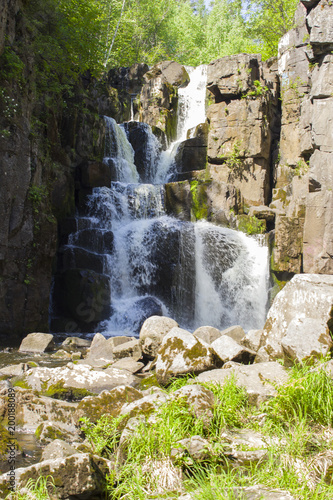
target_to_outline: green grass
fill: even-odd
[[[9,500],[50,500],[54,499],[55,487],[53,477],[49,476],[44,477],[42,476],[35,481],[30,479],[27,483],[24,489],[27,490],[23,493],[18,491],[13,494],[8,495],[6,498]]]

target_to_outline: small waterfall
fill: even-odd
[[[162,153],[154,180],[155,183],[169,182],[175,174],[174,169],[174,162],[179,144],[187,138],[187,132],[192,138],[196,126],[206,121],[205,109],[206,93],[207,68],[204,64],[195,68],[190,67],[186,67],[188,73],[190,77],[190,82],[186,87],[178,89],[178,98],[179,96],[177,115],[177,137],[175,141],[171,143],[168,149]]]
[[[105,146],[106,154],[103,161],[110,166],[113,178],[121,182],[132,182],[134,183],[139,181],[139,176],[134,161],[134,151],[131,145],[128,141],[124,130],[119,126],[113,118],[108,117],[104,117],[106,125],[106,142]]]

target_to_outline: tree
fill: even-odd
[[[259,51],[262,53],[264,58],[266,58],[277,55],[278,44],[281,37],[294,26],[294,16],[296,8],[298,4],[298,0],[249,0],[248,5],[248,18],[249,34],[257,42]]]

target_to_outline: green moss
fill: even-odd
[[[250,235],[255,234],[263,234],[266,230],[266,221],[257,219],[255,216],[241,215],[240,214],[237,218],[238,224],[238,229],[243,232]]]
[[[192,200],[191,209],[191,215],[194,220],[207,219],[208,217],[208,206],[207,187],[208,183],[197,180],[192,180],[194,181],[190,181],[190,191]]]
[[[64,382],[60,381],[47,387],[46,382],[42,387],[42,395],[56,399],[63,400],[76,401],[81,401],[84,397],[93,395],[93,393],[85,389],[72,388],[64,387]]]
[[[156,375],[157,374],[153,374],[148,377],[141,380],[139,386],[141,390],[145,390],[150,388],[152,387],[156,387],[161,388],[161,387],[157,380]]]
[[[13,377],[12,382],[12,386],[15,387],[19,387],[23,389],[31,389],[31,387],[24,378],[20,377]]]

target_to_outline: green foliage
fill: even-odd
[[[195,220],[207,219],[208,215],[207,193],[206,190],[207,184],[196,180],[190,182],[190,191],[192,200],[191,211]]]
[[[122,425],[125,417],[122,416],[113,418],[107,415],[103,415],[96,424],[91,423],[89,419],[84,417],[80,419],[81,424],[81,429],[85,434],[96,454],[110,456],[115,450],[120,438],[121,432],[123,429],[124,425]]]
[[[47,196],[47,190],[46,186],[42,185],[41,186],[33,184],[29,189],[28,194],[28,200],[32,202],[33,210],[34,214],[38,214],[40,210],[40,207],[44,199],[45,200]]]
[[[47,477],[41,476],[35,481],[31,479],[29,479],[25,487],[27,491],[26,493],[20,493],[20,491],[16,491],[13,496],[13,494],[7,495],[8,500],[32,500],[30,499],[39,500],[51,500],[54,498],[55,486],[52,476],[48,475]]]
[[[333,385],[332,380],[324,366],[309,369],[309,365],[305,364],[302,366],[293,368],[290,378],[288,383],[278,387],[278,392],[276,397],[267,404],[267,409],[269,418],[278,423],[304,421],[310,424],[320,424],[328,426],[332,426],[333,422]]]
[[[255,217],[256,216],[243,215],[239,215],[237,218],[237,226],[239,230],[249,235],[258,234],[262,234],[265,232],[266,228],[265,220],[260,220]]]
[[[301,177],[306,174],[309,168],[309,163],[304,160],[305,159],[301,159],[297,162],[294,172],[296,176]]]
[[[277,55],[278,44],[281,37],[294,26],[294,15],[298,4],[298,0],[277,0],[273,2],[269,0],[249,0],[248,5],[248,33],[250,38],[257,41],[257,48],[256,52],[260,52],[264,59]]]
[[[259,97],[265,95],[268,91],[269,90],[268,87],[263,85],[260,81],[256,80],[252,83],[254,83],[254,89],[250,91],[248,91],[244,97]]]

